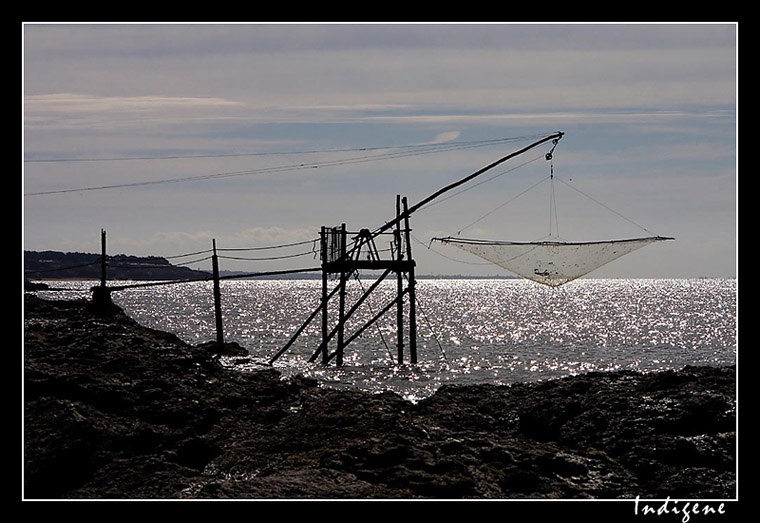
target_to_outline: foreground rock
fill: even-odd
[[[507,386],[445,386],[431,397],[413,406],[396,395],[330,390],[302,378],[285,381],[272,369],[243,374],[218,365],[215,350],[187,345],[173,335],[141,327],[116,308],[103,314],[80,302],[47,302],[28,295],[25,299],[24,494],[26,498],[450,498],[734,498],[736,494],[735,459],[735,368],[700,368],[645,375],[631,372],[595,373],[542,383]]]

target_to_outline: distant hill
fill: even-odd
[[[99,279],[101,275],[100,255],[96,254],[73,252],[43,251],[24,251],[24,277],[29,280],[40,279]],[[208,272],[196,270],[185,267],[172,265],[167,259],[155,256],[141,257],[126,255],[107,256],[107,280],[170,280],[201,279],[212,275]]]

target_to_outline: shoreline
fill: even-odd
[[[81,301],[47,301],[26,293],[24,300],[24,498],[29,499],[636,499],[736,499],[736,367],[694,367],[648,374],[630,371],[597,372],[543,382],[508,385],[447,385],[414,405],[395,394],[328,389],[300,376],[285,381],[275,368],[244,372],[222,367],[214,358],[213,345],[193,346],[168,333],[141,326],[116,307],[104,313]]]

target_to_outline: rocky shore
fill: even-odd
[[[140,326],[117,308],[99,312],[85,302],[45,301],[27,293],[24,314],[24,499],[33,499],[513,499],[600,499],[669,498],[732,499],[736,497],[736,425],[735,368],[689,367],[680,371],[645,374],[632,372],[594,373],[540,383],[511,385],[447,386],[414,405],[391,393],[377,394],[326,389],[305,378],[285,380],[273,369],[242,373],[224,367],[215,360],[214,345],[190,346],[173,335]]]

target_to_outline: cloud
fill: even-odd
[[[99,96],[75,93],[53,93],[49,94],[25,96],[24,109],[25,126],[30,129],[40,125],[48,128],[52,125],[67,127],[85,126],[94,127],[112,127],[127,123],[145,122],[147,120],[172,121],[211,115],[224,114],[217,112],[240,107],[240,103],[222,98],[174,96]]]
[[[449,132],[444,132],[437,135],[430,143],[435,144],[441,143],[445,143],[456,140],[461,134],[459,131],[447,131]]]

